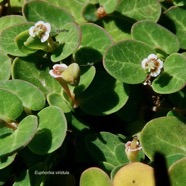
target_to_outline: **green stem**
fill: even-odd
[[[68,97],[72,100],[73,106],[75,108],[79,107],[78,106],[78,105],[75,99],[75,95],[73,92],[72,94],[69,88],[67,83],[61,78],[56,78],[58,81],[62,86],[64,90]]]

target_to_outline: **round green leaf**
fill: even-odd
[[[36,154],[42,155],[50,153],[54,151],[59,148],[62,144],[66,136],[67,126],[67,124],[65,116],[61,109],[57,107],[53,106],[50,106],[45,108],[38,113],[39,121],[39,125],[37,133],[29,144],[28,146],[32,152],[34,152]]]
[[[148,45],[139,41],[130,40],[126,40],[118,43],[110,47],[106,52],[104,56],[104,66],[107,71],[111,75],[115,78],[125,83],[131,84],[135,84],[142,83],[145,79],[147,75],[146,74],[144,70],[141,66],[141,63],[143,59],[148,57],[149,54],[151,54],[155,53],[153,49]]]
[[[8,80],[10,78],[11,68],[11,59],[6,55],[2,52],[0,50],[0,81],[3,80]]]
[[[123,16],[119,16],[115,11],[113,14],[112,12],[112,16],[108,16],[105,18],[101,20],[104,28],[111,36],[114,41],[117,42],[118,42],[125,39],[130,39],[132,38],[131,33],[131,28],[133,24],[133,22],[129,19]]]
[[[75,19],[77,23],[80,23],[85,22],[85,21],[82,16],[82,11],[84,4],[87,0],[79,0],[81,1],[73,0],[68,1],[66,0],[47,0],[47,2],[49,2],[54,5],[58,7],[64,8],[65,9],[69,11]]]
[[[155,152],[161,152],[166,156],[167,156],[175,154],[181,154],[186,155],[186,140],[185,135],[186,131],[186,127],[184,123],[175,117],[160,117],[162,118],[157,118],[152,120],[146,124],[146,125],[143,129],[140,134],[140,142],[142,146],[144,152],[151,160],[153,157]]]
[[[52,93],[47,96],[47,100],[49,104],[49,105],[54,106],[56,106],[60,108],[64,113],[68,113],[72,111],[72,109],[68,102],[63,98],[61,94],[57,93]]]
[[[0,31],[2,31],[2,30],[11,26],[16,25],[22,23],[24,23],[26,21],[24,17],[23,16],[15,15],[5,15],[7,16],[2,16],[0,19]]]
[[[174,31],[179,40],[180,44],[180,46],[182,49],[186,49],[186,40],[185,36],[186,32],[186,24],[185,20],[186,16],[186,12],[185,9],[181,8],[182,7],[178,7],[174,6],[176,7],[172,7],[167,11],[165,13],[172,21],[174,25]],[[176,29],[176,33],[175,31]]]
[[[148,21],[140,21],[134,24],[131,32],[134,39],[141,41],[148,44],[154,48],[162,49],[164,51],[168,54],[170,54],[178,51],[179,49],[179,42],[176,36],[171,32],[165,28],[158,24],[147,20]]]
[[[98,20],[98,17],[96,13],[97,12],[97,8],[95,4],[91,3],[89,3],[85,5],[83,9],[82,14],[83,18],[87,20],[89,22],[94,22]]]
[[[102,54],[103,54],[106,48],[113,43],[112,40],[112,39],[108,33],[101,27],[95,24],[91,23],[86,23],[81,25],[82,35],[81,47],[89,47],[93,49],[97,50]],[[89,62],[91,62],[90,59]]]
[[[70,55],[77,49],[80,44],[81,36],[81,32],[79,26],[75,23],[71,22],[73,23],[69,23],[63,26],[63,30],[65,31],[61,31],[57,36],[56,39],[59,44],[57,48],[54,51],[51,56],[51,60],[54,62],[56,62],[64,59]]]
[[[82,36],[81,44],[80,48],[76,51],[75,56],[75,61],[80,64],[89,64],[99,62],[102,60],[102,56],[106,49],[106,48],[112,44],[112,40],[108,33],[102,28],[99,26],[95,24],[91,23],[86,23],[82,25],[81,24]]]
[[[29,82],[40,88],[39,89],[45,94],[45,95],[54,92],[60,92],[61,90],[61,86],[54,78],[49,75],[49,69],[48,65],[50,62],[47,58],[43,58],[39,56],[28,56],[30,57],[20,58],[16,58],[13,62],[12,73],[13,79],[21,79]]]
[[[14,25],[3,30],[0,34],[0,44],[1,42],[0,48],[6,53],[15,56],[26,56],[27,54],[20,51],[16,44],[16,42],[14,40],[17,35],[24,31],[29,29],[32,25],[31,23],[23,23],[25,24],[20,24]]]
[[[161,8],[160,3],[156,0],[141,1],[137,0],[121,0],[117,10],[124,15],[130,18],[137,20],[142,20],[147,19],[152,21],[157,22],[160,16],[161,12]]]
[[[73,92],[74,90],[75,95],[77,95],[81,93],[86,90],[93,80],[96,72],[96,70],[94,66],[90,66],[84,67],[82,65],[81,70],[81,75],[79,84],[76,86],[72,88],[74,88]]]
[[[186,180],[186,158],[184,158],[180,160],[175,163],[170,167],[169,172],[170,177],[171,181],[171,185],[174,186],[185,186]]]
[[[24,107],[29,109],[35,111],[42,109],[45,105],[45,98],[43,94],[37,87],[30,83],[22,80],[18,80],[14,79],[16,80],[1,81],[0,84],[0,88],[10,91],[18,96],[19,98],[22,102]]]
[[[186,83],[186,75],[185,71],[186,67],[186,59],[184,56],[180,54],[175,53],[166,58],[166,59],[164,63],[164,72],[153,81],[152,86],[153,90],[158,93],[163,94],[168,94],[173,93],[178,91],[184,87]]]
[[[21,114],[23,110],[23,106],[22,102],[18,97],[18,96],[7,90],[0,89],[0,101],[1,105],[0,110],[0,119],[5,120],[3,121],[10,122],[16,120]]]
[[[10,135],[3,138],[1,138],[0,143],[0,157],[5,155],[9,155],[13,153],[21,148],[25,147],[31,140],[35,134],[37,129],[38,122],[37,121],[37,117],[33,116],[34,115],[29,115],[20,122],[17,129]]]
[[[66,11],[65,10],[52,5],[49,3],[43,1],[37,0],[33,0],[35,1],[30,1],[26,3],[25,4],[23,7],[23,14],[27,20],[28,21],[32,22],[36,22],[41,20],[45,22],[47,22],[51,24],[52,31],[56,32],[57,31],[61,29],[63,29],[64,25],[69,22],[73,22],[74,20],[72,16]]]
[[[127,102],[129,94],[129,90],[127,85],[122,83],[122,82],[116,80],[106,73],[104,72],[97,72],[95,77],[94,79],[88,88],[82,93],[78,95],[77,95],[76,99],[82,110],[92,115],[107,115],[115,112],[119,110]],[[105,83],[109,81],[109,84]]]
[[[93,168],[90,168],[86,170],[81,174],[80,181],[80,186],[112,186],[111,180],[110,179],[106,173],[100,169],[95,167],[91,167]]]
[[[117,148],[120,148],[116,146],[122,144],[124,139],[123,139],[119,137],[118,136],[108,132],[101,132],[97,134],[89,134],[86,139],[86,145],[88,150],[93,157],[100,162],[107,162],[115,166],[120,165],[121,163],[121,158],[123,162],[123,159],[119,156],[121,156],[121,151]],[[124,151],[124,143],[123,145],[123,153]],[[117,157],[116,155],[117,153]]]

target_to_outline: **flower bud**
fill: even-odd
[[[61,75],[61,77],[64,81],[73,86],[75,86],[79,84],[80,78],[80,68],[78,64],[77,63],[73,63],[69,65]]]

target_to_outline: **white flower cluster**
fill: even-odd
[[[51,30],[51,25],[48,23],[46,23],[42,21],[38,21],[34,26],[30,27],[29,31],[29,35],[33,37],[38,36],[41,40],[41,42],[43,42],[47,41],[48,37],[49,39],[49,34]]]
[[[143,69],[147,70],[150,75],[150,76],[155,77],[156,77],[160,74],[161,70],[163,67],[163,61],[162,61],[159,59],[158,58],[155,54],[150,54],[147,58],[143,59],[141,63]]]

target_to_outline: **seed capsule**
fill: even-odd
[[[61,74],[61,78],[69,84],[73,86],[77,86],[79,84],[80,78],[80,68],[78,64],[77,63],[73,63],[69,65],[65,71]]]

